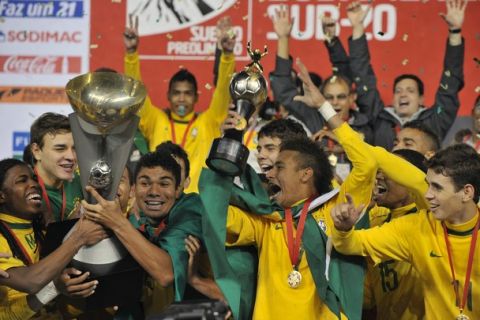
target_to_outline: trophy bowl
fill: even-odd
[[[142,106],[146,96],[146,89],[143,83],[127,76],[118,73],[108,72],[95,72],[81,75],[70,80],[66,86],[66,93],[74,110],[82,119],[91,124],[96,126],[101,133],[106,133],[112,128],[121,124],[136,114],[140,107]]]

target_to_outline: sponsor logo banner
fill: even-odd
[[[80,18],[84,16],[84,4],[83,0],[71,1],[61,1],[55,0],[47,1],[43,1],[3,0],[0,3],[0,17],[13,18]]]
[[[0,87],[0,103],[24,103],[31,104],[29,103],[44,104],[69,104],[68,99],[65,93],[64,87]]]
[[[81,57],[55,56],[18,56],[20,55],[4,56],[0,55],[0,72],[5,73],[16,73],[39,74],[56,74],[75,73],[79,73],[81,69]]]

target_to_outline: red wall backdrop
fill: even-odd
[[[169,77],[183,65],[196,75],[201,93],[198,111],[207,106],[211,95],[213,46],[215,41],[213,31],[217,20],[224,15],[230,15],[237,32],[237,71],[246,63],[245,47],[247,40],[252,40],[254,48],[262,48],[266,43],[271,53],[262,60],[266,72],[272,71],[277,41],[271,38],[272,26],[269,16],[279,5],[288,4],[295,19],[295,24],[292,32],[291,51],[293,56],[301,57],[309,68],[326,78],[332,71],[322,39],[320,20],[322,14],[327,13],[339,18],[339,36],[346,46],[351,31],[346,15],[347,1],[310,0],[298,1],[260,0],[224,1],[203,20],[196,23],[193,19],[189,25],[183,28],[141,36],[140,49],[143,79],[155,104],[162,107],[167,105],[166,94]],[[424,80],[426,87],[426,104],[431,105],[438,86],[447,36],[447,27],[438,14],[445,11],[445,1],[417,0],[400,1],[372,1],[371,17],[367,18],[367,32],[371,35],[370,49],[382,96],[387,103],[391,101],[392,82],[395,76],[401,73],[416,73]],[[127,5],[126,0],[91,0],[91,70],[105,65],[123,71],[123,50],[122,33],[126,24]],[[463,32],[466,48],[465,65],[465,87],[461,93],[461,115],[469,114],[475,99],[480,92],[480,65],[474,58],[480,59],[480,1],[474,0],[468,4]],[[138,4],[149,0],[137,0]]]

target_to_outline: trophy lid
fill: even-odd
[[[114,127],[123,123],[131,118],[142,106],[147,94],[146,89],[143,83],[125,75],[111,72],[94,72],[81,75],[74,78],[69,81],[66,86],[66,93],[72,106],[75,111],[82,119],[91,124],[96,126],[101,132],[105,133]]]

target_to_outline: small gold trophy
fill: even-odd
[[[246,66],[243,71],[234,75],[231,80],[230,85],[230,94],[235,106],[235,110],[242,118],[236,128],[227,130],[222,138],[215,139],[206,162],[209,168],[224,175],[231,176],[236,176],[242,173],[245,168],[249,153],[247,147],[243,145],[243,135],[248,123],[249,118],[255,113],[266,100],[267,96],[268,86],[263,74],[263,68],[259,62],[261,58],[267,54],[267,48],[265,45],[263,53],[260,49],[251,50],[250,41],[247,45],[247,51],[253,61]]]

